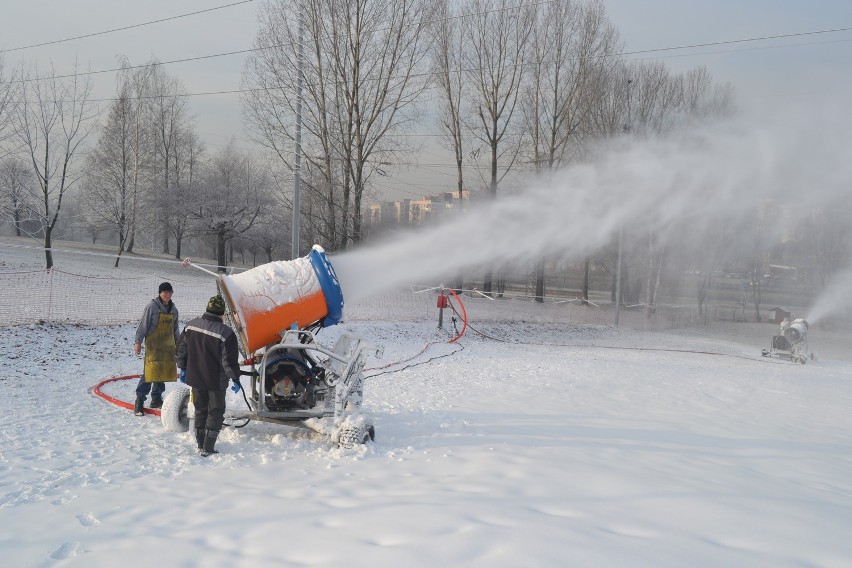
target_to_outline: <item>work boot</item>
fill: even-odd
[[[163,402],[162,398],[152,398],[150,406],[151,409],[159,409],[163,406]]]
[[[200,452],[201,457],[208,457],[209,455],[219,453],[214,447],[218,437],[219,431],[213,430],[206,430],[206,435],[204,441],[203,447],[201,453]]]
[[[134,411],[134,415],[139,416],[144,416],[144,398],[137,395],[135,402]]]
[[[204,447],[204,443],[206,435],[206,430],[203,428],[196,428],[196,436],[197,448],[199,452],[202,452]]]

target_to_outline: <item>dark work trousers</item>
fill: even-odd
[[[226,390],[216,391],[212,391],[192,388],[192,398],[194,402],[195,410],[195,429],[205,428],[208,430],[220,431],[223,423],[224,415],[226,404]]]

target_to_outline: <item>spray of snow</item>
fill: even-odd
[[[848,315],[852,309],[852,300],[850,292],[852,288],[852,268],[836,274],[830,281],[808,312],[806,319],[810,325],[815,325],[830,315],[839,316]]]
[[[347,299],[354,300],[408,283],[435,282],[472,266],[529,259],[546,254],[577,260],[611,242],[619,228],[640,223],[652,224],[671,244],[686,240],[720,246],[718,234],[742,233],[755,221],[755,213],[768,200],[812,206],[829,204],[851,186],[852,162],[847,156],[852,130],[833,112],[821,118],[813,114],[789,112],[769,120],[745,120],[679,131],[663,138],[614,140],[597,149],[597,159],[533,180],[524,191],[502,196],[488,206],[472,210],[444,225],[386,239],[371,246],[341,254],[332,260]],[[764,238],[780,240],[789,227],[769,224]]]

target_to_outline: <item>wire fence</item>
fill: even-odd
[[[0,303],[0,325],[9,325],[52,322],[98,324],[117,324],[138,320],[144,307],[150,299],[156,297],[159,284],[164,281],[170,281],[176,292],[174,299],[182,319],[188,319],[202,312],[211,294],[215,292],[215,284],[204,286],[195,281],[173,279],[164,275],[150,274],[133,277],[96,276],[77,274],[54,268],[49,270],[0,273],[0,285],[7,300]]]
[[[49,270],[35,268],[44,262],[42,248],[13,246],[0,242],[0,284],[5,300],[0,302],[0,326],[55,322],[92,325],[119,324],[138,321],[144,307],[156,295],[159,283],[169,281],[175,290],[173,299],[179,310],[181,323],[202,314],[209,297],[217,292],[215,277],[208,273],[185,266],[175,259],[128,256],[121,260],[121,268],[113,268],[115,257],[113,253],[58,248],[54,251],[55,267]],[[576,298],[546,298],[544,302],[536,302],[532,297],[520,294],[488,298],[474,290],[461,294],[471,318],[478,321],[585,324],[610,326],[615,324],[615,308],[601,293],[592,306],[584,305]],[[350,321],[381,320],[438,320],[437,290],[412,287],[383,293],[370,298],[346,302],[344,317]],[[667,329],[712,323],[718,321],[749,321],[750,312],[743,306],[736,304],[707,305],[700,315],[696,306],[661,304],[649,315],[644,304],[622,307],[619,326],[646,329]],[[451,325],[452,313],[445,312],[447,325]]]

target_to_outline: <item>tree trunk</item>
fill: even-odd
[[[590,274],[590,257],[587,256],[584,262],[584,272],[582,290],[582,299],[584,304],[587,305],[589,304],[589,296]]]
[[[227,240],[225,235],[222,231],[217,234],[217,270],[222,273],[226,272],[227,261],[226,256],[226,246]]]
[[[176,236],[175,242],[176,248],[175,258],[179,260],[181,259],[182,241],[182,237],[180,236]]]
[[[163,248],[162,252],[165,254],[170,254],[170,227],[168,221],[165,221],[163,228]]]
[[[46,265],[46,269],[51,269],[53,266],[52,249],[51,251],[52,245],[51,237],[52,231],[52,227],[49,226],[45,228],[44,248],[45,250]]]
[[[535,297],[535,301],[539,303],[544,303],[545,287],[544,283],[545,273],[545,263],[544,259],[540,259],[536,266],[536,276]]]

